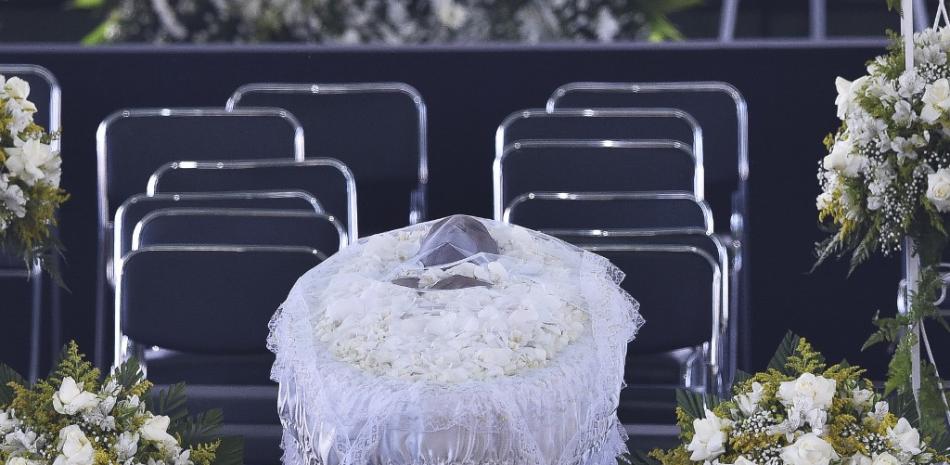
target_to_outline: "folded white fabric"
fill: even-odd
[[[280,384],[279,409],[284,427],[284,464],[322,463],[330,465],[403,464],[608,465],[625,449],[623,431],[616,418],[626,347],[642,323],[635,301],[618,286],[624,275],[605,259],[545,235],[503,223],[459,216],[372,236],[346,248],[300,278],[272,320],[268,346],[277,356],[271,377]]]

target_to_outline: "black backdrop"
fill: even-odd
[[[493,137],[497,123],[514,110],[541,106],[557,85],[578,80],[627,81],[689,80],[722,80],[733,84],[746,96],[750,113],[752,322],[751,368],[761,368],[787,328],[808,336],[832,358],[844,357],[880,369],[886,356],[881,348],[859,355],[858,349],[870,330],[873,311],[893,312],[899,268],[896,260],[875,259],[848,279],[845,264],[831,264],[809,275],[814,241],[820,237],[815,221],[816,165],[823,153],[822,137],[836,126],[834,77],[860,75],[864,62],[884,49],[880,42],[817,46],[805,42],[744,44],[720,48],[711,44],[676,44],[665,46],[426,47],[388,48],[250,47],[135,47],[99,48],[28,46],[0,46],[0,63],[35,63],[47,67],[58,77],[63,91],[64,186],[73,194],[61,215],[68,262],[65,277],[72,291],[64,296],[65,333],[92,351],[96,234],[94,137],[97,125],[108,113],[123,107],[192,106],[222,105],[237,86],[252,81],[316,82],[403,81],[419,89],[429,110],[430,217],[460,212],[490,217]],[[27,310],[0,297],[0,326],[14,320],[3,316]],[[25,353],[3,353],[0,359],[21,359]]]

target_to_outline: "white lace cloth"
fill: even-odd
[[[279,411],[284,427],[284,464],[368,465],[491,464],[520,465],[612,465],[624,449],[625,436],[616,416],[627,345],[642,323],[635,301],[618,286],[624,275],[605,259],[540,233],[488,220],[480,220],[498,243],[498,254],[479,253],[462,261],[476,265],[424,267],[421,262],[433,250],[418,250],[434,221],[366,238],[344,250],[302,276],[272,320],[268,346],[277,356],[271,377],[280,384]],[[453,273],[479,280],[481,286],[447,290],[424,289]],[[412,289],[391,282],[406,277],[420,278]],[[501,358],[479,355],[488,350],[507,354]],[[342,306],[339,301],[360,297]]]

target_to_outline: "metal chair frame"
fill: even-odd
[[[703,179],[703,143],[702,130],[694,118],[686,112],[677,109],[667,108],[638,108],[634,109],[558,109],[550,111],[546,109],[528,109],[515,112],[506,117],[496,130],[495,139],[495,160],[503,158],[506,147],[515,142],[525,142],[525,139],[509,140],[507,134],[512,126],[521,120],[532,118],[645,118],[680,120],[690,128],[693,140],[689,143],[685,141],[680,142],[691,146],[693,155],[699,168],[697,175]],[[501,220],[503,213],[503,209],[501,193],[503,182],[500,171],[495,171],[493,175],[494,219]],[[591,137],[592,140],[602,140],[602,137]]]
[[[501,222],[510,223],[510,217],[514,209],[526,202],[534,200],[559,201],[600,201],[623,200],[681,200],[695,203],[703,216],[705,229],[697,229],[708,235],[714,234],[714,224],[711,210],[707,204],[688,192],[662,192],[580,192],[576,193],[562,192],[532,192],[520,194],[507,204],[501,216]],[[636,231],[632,229],[608,230],[600,229],[592,229],[584,232],[591,236],[624,234],[624,231]],[[573,231],[574,232],[581,231],[574,229],[547,229],[546,234],[555,235]],[[666,231],[678,231],[683,229],[675,228]],[[653,231],[664,231],[659,229]]]
[[[128,257],[140,254],[149,253],[174,252],[211,252],[234,253],[257,252],[292,253],[304,253],[314,255],[318,257],[327,255],[319,250],[307,247],[291,246],[241,246],[190,245],[186,246],[151,246],[138,249],[129,253]],[[116,303],[114,336],[116,341],[113,368],[129,358],[130,348],[140,364],[143,372],[147,373],[146,359],[144,355],[145,347],[131,341],[121,332],[122,299],[121,301],[122,286],[116,285]]]
[[[216,161],[180,161],[167,163],[156,170],[149,178],[146,190],[147,195],[153,196],[163,192],[161,188],[162,176],[176,170],[236,170],[265,168],[329,166],[339,171],[345,180],[347,209],[346,216],[346,227],[350,242],[355,242],[358,238],[358,217],[356,180],[351,170],[342,162],[333,158],[311,158],[297,161],[272,159],[262,160]]]
[[[38,380],[40,365],[40,345],[42,333],[43,293],[45,278],[38,263],[34,263],[21,269],[0,269],[0,279],[27,279],[31,287],[31,308],[30,351],[27,376],[30,381]],[[37,76],[48,84],[49,92],[49,118],[47,130],[52,134],[61,130],[61,89],[55,76],[47,68],[33,64],[0,64],[0,75],[7,77],[29,75]],[[61,336],[61,312],[59,298],[60,289],[56,286],[50,290],[50,313],[52,333],[50,340],[50,353],[57,353]],[[51,142],[52,150],[60,150],[60,142],[58,139]]]
[[[152,211],[146,215],[135,225],[132,236],[132,251],[142,248],[141,239],[144,230],[148,228],[149,224],[157,219],[165,217],[234,217],[257,218],[315,218],[323,220],[332,225],[338,234],[339,245],[337,250],[341,250],[348,245],[348,236],[342,224],[334,216],[316,212],[285,210],[232,208],[224,209],[190,208],[169,208]],[[166,244],[169,245],[190,245],[185,243]],[[216,244],[220,245],[231,245],[229,244]],[[327,259],[324,255],[321,259]]]
[[[362,93],[402,93],[412,99],[417,111],[419,131],[418,138],[419,149],[418,160],[418,186],[410,213],[410,225],[425,220],[426,216],[426,192],[428,181],[427,109],[424,101],[419,91],[410,85],[399,82],[374,82],[372,83],[253,83],[242,85],[229,97],[225,107],[227,111],[234,111],[240,107],[240,102],[245,95],[254,93],[290,94],[311,95],[340,95]]]
[[[689,145],[679,141],[671,140],[597,140],[548,139],[544,140],[527,140],[515,142],[505,147],[501,155],[495,158],[493,165],[493,172],[496,179],[500,181],[499,191],[503,204],[509,194],[505,192],[504,183],[504,170],[505,162],[520,153],[522,149],[551,148],[569,148],[588,149],[593,148],[614,149],[642,149],[646,151],[653,149],[676,150],[681,152],[692,159],[694,167],[693,180],[693,194],[697,200],[703,200],[703,169],[701,161],[697,159]]]
[[[705,387],[707,392],[719,394],[722,390],[721,368],[722,352],[723,311],[721,303],[723,283],[723,273],[716,259],[704,251],[693,246],[677,245],[603,244],[579,244],[578,246],[593,253],[602,252],[634,253],[641,252],[681,253],[697,254],[709,264],[712,275],[712,325],[708,346],[704,348],[704,356],[707,367],[707,381]]]

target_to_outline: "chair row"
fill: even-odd
[[[693,355],[680,359],[682,384],[716,392],[729,382],[737,361],[737,317],[743,313],[745,234],[748,169],[746,108],[740,93],[726,83],[573,83],[557,88],[543,109],[518,110],[503,121],[496,132],[494,171],[494,217],[548,232],[612,258],[628,276],[623,285],[641,301],[647,320],[658,325],[644,338],[659,335],[661,344],[641,340],[631,346],[631,353],[671,353],[694,346]],[[691,375],[688,364],[694,364],[698,353],[709,370]],[[687,329],[674,329],[683,320],[694,322]],[[645,372],[632,365],[628,371],[641,375]],[[641,271],[645,270],[679,270],[671,273]]]

